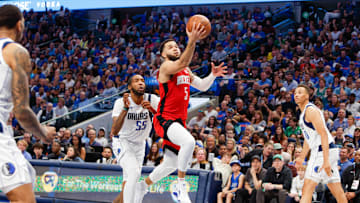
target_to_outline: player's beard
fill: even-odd
[[[145,90],[143,91],[138,91],[134,89],[132,90],[135,95],[139,96],[143,96],[145,92]]]
[[[167,55],[167,58],[172,61],[175,61],[179,59],[181,57],[172,55]]]

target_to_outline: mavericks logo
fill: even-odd
[[[174,202],[178,203],[179,201],[178,199],[180,195],[178,188],[179,187],[178,182],[179,181],[173,181],[170,185],[169,187],[172,199],[174,200]],[[188,193],[190,189],[190,184],[189,186],[188,182],[186,182],[186,188]]]
[[[45,172],[41,178],[41,183],[42,181],[43,188],[45,191],[46,192],[53,192],[58,182],[58,176],[55,172],[49,171],[47,172]]]
[[[3,164],[1,168],[1,172],[6,176],[12,176],[15,172],[16,169],[14,164],[10,162],[6,162],[8,163]]]

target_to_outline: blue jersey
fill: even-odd
[[[234,177],[234,173],[232,174],[231,179],[230,190],[235,189],[233,188],[238,188],[239,182],[239,178],[240,178],[242,174],[241,171],[237,177]]]

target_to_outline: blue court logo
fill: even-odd
[[[45,172],[41,178],[42,183],[44,191],[50,193],[48,192],[53,192],[58,182],[58,176],[55,172],[51,171],[47,171],[49,172]]]
[[[16,169],[14,164],[10,162],[8,162],[4,164],[3,165],[1,168],[2,173],[6,176],[10,176],[14,174]]]

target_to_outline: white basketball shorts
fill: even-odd
[[[140,172],[143,164],[145,153],[145,141],[141,143],[134,143],[127,141],[129,140],[118,138],[113,139],[113,150],[116,156],[117,162],[123,169],[123,180],[126,181],[129,173],[133,172],[132,168],[136,167],[140,168]]]
[[[308,165],[306,169],[305,176],[306,179],[309,179],[318,183],[321,182],[325,184],[330,183],[340,182],[341,180],[340,175],[338,170],[339,150],[336,148],[331,148],[333,149],[329,149],[329,161],[331,166],[332,172],[332,176],[329,177],[324,170],[320,170],[323,164],[323,153],[322,151],[318,151],[318,149],[312,149],[310,158],[308,162]]]
[[[13,133],[12,129],[3,122],[0,121],[1,128],[0,131],[0,190],[5,194],[22,185],[30,183],[34,183],[35,177],[35,171],[31,164],[26,160],[21,152],[17,147],[16,143],[13,137]]]

